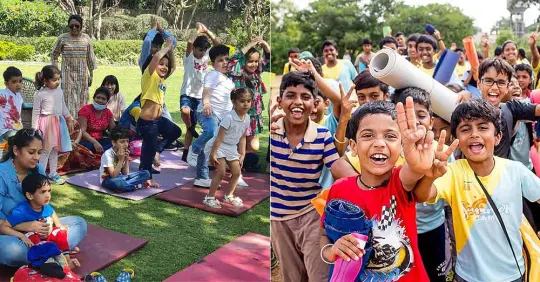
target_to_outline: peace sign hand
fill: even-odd
[[[422,125],[418,125],[414,108],[413,97],[407,97],[405,108],[402,103],[398,103],[396,107],[397,113],[398,124],[402,138],[402,144],[404,156],[407,163],[411,170],[419,174],[425,174],[429,169],[430,171],[434,158],[434,151],[432,146],[434,135],[430,129],[429,131]]]
[[[426,172],[425,176],[434,179],[438,178],[445,174],[447,170],[447,163],[449,158],[458,146],[460,140],[455,139],[449,147],[444,151],[444,144],[446,136],[446,130],[442,130],[438,141],[438,145],[435,153],[435,157],[433,163],[433,165],[430,170]]]
[[[343,120],[344,122],[349,121],[351,117],[352,109],[356,107],[358,101],[354,100],[350,100],[350,98],[352,94],[355,89],[355,84],[351,87],[346,95],[344,94],[344,90],[342,84],[340,83],[339,85],[341,97],[341,105],[340,120]]]

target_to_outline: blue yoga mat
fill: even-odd
[[[457,64],[459,59],[459,55],[451,50],[446,49],[441,55],[434,71],[433,78],[443,85],[447,84],[450,80]]]

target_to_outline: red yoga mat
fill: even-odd
[[[472,69],[473,68],[478,68],[479,65],[479,61],[476,49],[474,44],[474,40],[472,36],[468,36],[463,39],[463,42],[466,53],[466,55],[470,63]]]
[[[255,281],[259,282],[270,281],[270,238],[265,236],[253,233],[248,233],[223,246],[209,255],[185,269],[167,278],[164,282],[190,281],[207,282],[219,282],[242,281],[246,282]]]

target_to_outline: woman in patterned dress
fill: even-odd
[[[59,36],[53,48],[51,59],[53,65],[58,66],[58,57],[62,54],[61,79],[61,86],[64,93],[64,99],[71,115],[76,118],[78,110],[88,103],[89,95],[89,91],[88,87],[91,86],[93,78],[93,71],[96,67],[95,57],[90,37],[82,32],[83,19],[78,15],[71,15],[68,21],[70,32]]]

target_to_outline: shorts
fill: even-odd
[[[217,149],[216,153],[216,157],[217,159],[224,158],[227,160],[225,161],[230,161],[239,160],[240,156],[238,152],[238,145],[233,145],[229,144],[221,143],[220,147]],[[213,146],[214,142],[213,141],[215,140],[210,140],[205,146],[204,150],[205,154],[209,156]]]
[[[183,94],[183,95],[180,96],[180,107],[181,109],[185,108],[189,108],[191,110],[190,113],[190,119],[192,124],[195,125],[197,122],[197,113],[196,113],[198,106],[201,102],[201,99],[194,98]]]

